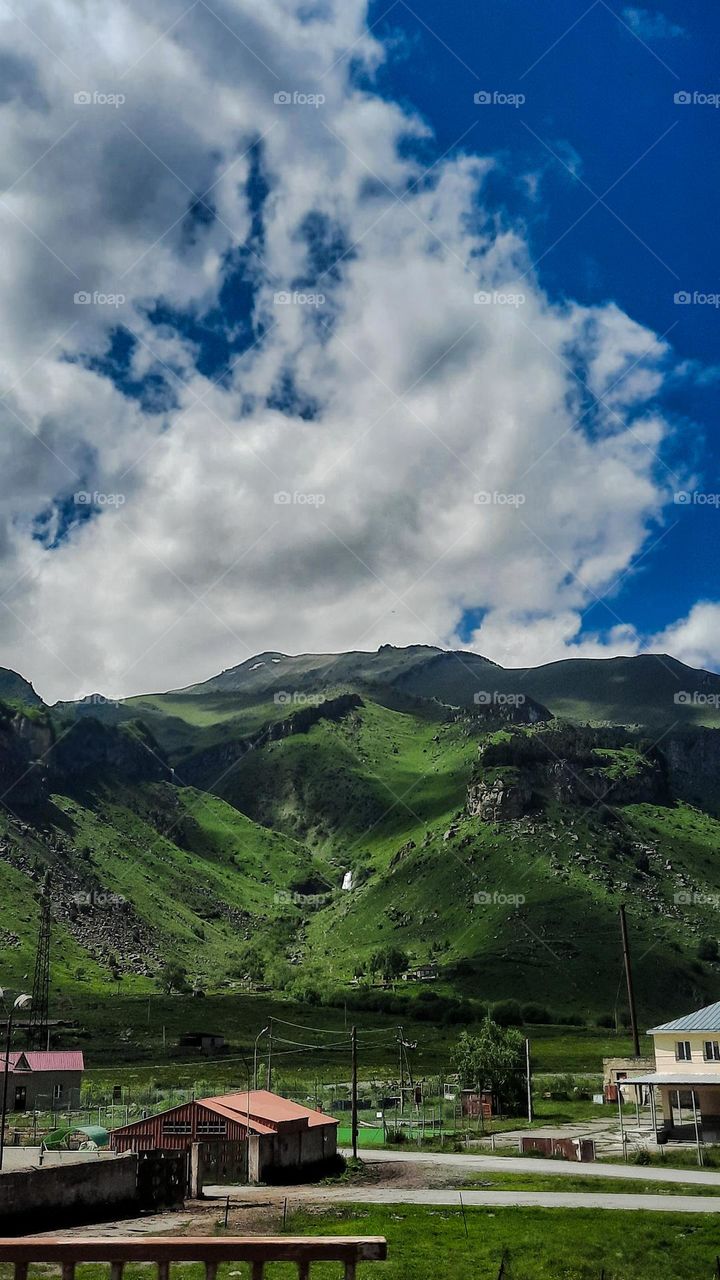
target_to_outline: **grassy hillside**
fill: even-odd
[[[292,892],[315,881],[316,866],[310,852],[290,839],[259,827],[218,798],[162,783],[130,788],[108,786],[78,795],[55,795],[36,830],[8,816],[0,821],[4,863],[0,886],[0,902],[20,945],[0,946],[5,981],[16,980],[31,968],[38,916],[34,895],[39,877],[49,868],[54,902],[56,983],[100,990],[120,981],[127,989],[156,990],[168,961],[183,966],[191,983],[217,988],[245,976],[245,957],[257,932],[272,946],[283,947],[293,934]]]
[[[29,981],[37,923],[36,887],[46,868],[51,869],[55,914],[54,981],[66,993],[156,993],[171,981],[208,993],[282,991],[310,1003],[391,1003],[393,1015],[443,1023],[473,1019],[497,1000],[535,1001],[552,1017],[621,1018],[626,1007],[616,911],[626,901],[633,941],[639,1005],[648,1021],[720,998],[715,919],[719,886],[720,733],[691,726],[686,716],[703,715],[719,678],[654,658],[552,664],[524,674],[527,693],[516,697],[520,677],[473,655],[386,647],[376,654],[310,655],[296,659],[267,653],[199,687],[112,703],[98,698],[54,709],[6,704],[0,723],[3,781],[19,771],[21,783],[7,787],[0,827],[0,900],[8,924],[0,936],[0,969],[7,983]],[[404,981],[393,997],[373,989],[373,955],[391,947],[409,966],[435,965],[435,982]],[[705,690],[706,703],[675,704],[673,688]],[[550,718],[560,705],[574,709],[573,723]],[[655,727],[668,709],[686,722]]]

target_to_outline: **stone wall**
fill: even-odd
[[[48,1167],[36,1167],[0,1174],[0,1223],[5,1229],[22,1225],[31,1217],[33,1230],[42,1231],[53,1220],[66,1221],[75,1215],[82,1216],[93,1210],[112,1217],[112,1212],[120,1209],[132,1211],[138,1207],[137,1173],[138,1159],[133,1153],[113,1158],[104,1157],[93,1160]]]

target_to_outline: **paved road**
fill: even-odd
[[[696,1169],[680,1169],[648,1167],[621,1164],[579,1163],[528,1157],[471,1155],[361,1149],[361,1159],[368,1165],[388,1163],[421,1165],[431,1168],[456,1172],[514,1172],[547,1173],[560,1176],[641,1179],[645,1182],[669,1182],[720,1187],[720,1172]],[[349,1156],[352,1152],[345,1150],[342,1154]]]
[[[291,1210],[309,1203],[314,1205],[337,1204],[422,1205],[460,1207],[490,1206],[495,1208],[514,1206],[556,1208],[604,1209],[686,1213],[720,1213],[720,1200],[708,1197],[682,1195],[602,1193],[587,1192],[471,1191],[381,1188],[342,1187],[265,1188],[212,1186],[205,1188],[205,1195],[225,1200],[229,1195],[232,1205],[251,1207],[277,1204],[286,1199]]]

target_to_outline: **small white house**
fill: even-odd
[[[693,1135],[696,1122],[703,1141],[717,1141],[720,1137],[720,1001],[692,1013],[650,1029],[648,1033],[654,1040],[655,1070],[651,1073],[633,1077],[631,1083],[635,1085],[646,1084],[651,1087],[651,1101],[655,1113],[655,1089],[659,1093],[663,1120],[662,1129],[667,1137],[686,1138]]]

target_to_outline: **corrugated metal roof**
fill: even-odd
[[[309,1127],[325,1126],[339,1123],[335,1118],[324,1113],[303,1106],[266,1090],[256,1090],[249,1093],[228,1094],[210,1098],[199,1099],[200,1104],[207,1107],[219,1105],[232,1111],[237,1118],[246,1117],[249,1111],[251,1118],[274,1125],[286,1121],[306,1119]]]
[[[682,1017],[650,1029],[647,1034],[654,1034],[659,1032],[702,1031],[715,1032],[720,1031],[720,1002],[717,1002]]]
[[[23,1057],[26,1061],[31,1071],[47,1072],[66,1071],[78,1072],[84,1070],[84,1059],[83,1052],[79,1050],[71,1051],[11,1051],[10,1056],[10,1070],[14,1071],[18,1062]],[[4,1053],[0,1057],[0,1072],[4,1072]]]
[[[714,1074],[706,1073],[699,1073],[693,1074],[689,1072],[684,1074],[658,1072],[637,1076],[619,1082],[621,1086],[645,1084],[665,1085],[677,1088],[690,1088],[705,1087],[711,1085],[720,1086],[720,1072]]]
[[[265,1090],[250,1091],[249,1099],[250,1117],[250,1131],[259,1134],[273,1134],[281,1124],[299,1120],[305,1120],[308,1127],[336,1125],[340,1122],[333,1117],[302,1106]],[[199,1099],[184,1103],[112,1130],[115,1136],[133,1135],[174,1114],[190,1112],[191,1108],[200,1108],[248,1128],[248,1094],[246,1092]]]
[[[198,1104],[210,1112],[242,1124],[248,1128],[248,1116],[247,1111],[241,1111],[237,1108],[224,1105],[220,1100],[214,1099],[198,1100]],[[275,1132],[273,1127],[260,1121],[250,1113],[249,1127],[252,1132],[263,1134],[271,1134]]]

